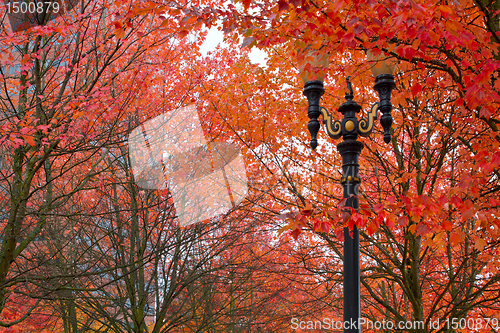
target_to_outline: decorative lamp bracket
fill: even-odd
[[[323,117],[323,124],[325,124],[328,135],[333,139],[339,139],[342,135],[342,123],[338,120],[334,120],[333,118],[325,107],[321,107],[320,109]]]
[[[369,136],[371,133],[374,127],[374,122],[377,118],[377,114],[379,103],[374,103],[370,111],[367,116],[367,118],[363,118],[359,121],[358,126],[358,131],[360,136],[365,137]]]
[[[318,146],[317,135],[321,126],[318,119],[321,115],[326,126],[326,131],[331,138],[336,139],[343,137],[344,140],[357,140],[358,136],[367,137],[373,130],[378,110],[382,112],[380,122],[384,130],[384,141],[388,144],[391,140],[392,111],[391,97],[392,91],[395,87],[394,76],[390,74],[383,74],[376,77],[374,89],[378,92],[380,101],[372,105],[371,109],[366,118],[358,119],[355,114],[361,111],[361,106],[353,100],[353,89],[350,81],[350,77],[347,78],[347,91],[345,97],[346,101],[339,107],[338,111],[343,115],[343,119],[339,120],[334,120],[332,116],[325,107],[320,106],[321,97],[324,93],[323,81],[306,81],[303,93],[308,98],[308,116],[310,120],[308,124],[308,128],[311,135],[310,145],[313,150]]]

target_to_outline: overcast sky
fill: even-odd
[[[217,30],[217,28],[213,27],[209,30],[205,41],[201,47],[200,51],[204,56],[207,52],[215,50],[217,46],[222,42],[224,37],[222,32]],[[249,56],[251,61],[264,67],[266,63],[266,53],[256,48],[252,48]]]

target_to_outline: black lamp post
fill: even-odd
[[[308,115],[309,119],[308,128],[311,134],[310,148],[314,149],[318,146],[317,135],[320,128],[319,116],[323,115],[323,122],[326,126],[327,132],[331,138],[336,139],[342,137],[343,141],[338,144],[337,148],[342,157],[342,177],[340,182],[343,187],[343,197],[346,198],[345,206],[357,210],[359,206],[358,197],[358,188],[360,184],[358,158],[364,146],[362,142],[357,141],[358,136],[367,137],[373,129],[377,114],[377,110],[381,109],[382,115],[380,121],[384,131],[384,141],[388,144],[391,140],[392,108],[391,97],[392,91],[395,87],[394,75],[394,67],[390,62],[378,59],[372,69],[375,79],[374,89],[378,92],[380,101],[372,106],[367,118],[358,119],[355,114],[361,110],[361,106],[353,100],[353,90],[348,77],[347,84],[349,92],[345,95],[346,101],[337,109],[343,116],[342,120],[334,120],[326,108],[320,106],[320,100],[324,92],[323,80],[321,74],[317,80],[311,80],[306,76],[303,94],[308,98]],[[358,322],[361,316],[360,305],[360,271],[359,232],[355,226],[350,233],[348,227],[344,228],[344,276],[343,280],[344,290],[344,332],[362,332]],[[315,60],[313,66],[320,64]],[[374,59],[368,51],[368,57]]]

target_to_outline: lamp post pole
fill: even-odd
[[[338,144],[337,148],[342,158],[342,176],[340,182],[343,188],[343,196],[346,200],[345,207],[351,207],[355,210],[359,209],[358,190],[360,184],[359,169],[359,156],[364,146],[362,142],[358,141],[358,136],[368,136],[372,131],[379,106],[382,112],[381,122],[384,129],[384,139],[386,143],[391,142],[390,129],[392,122],[391,112],[392,108],[390,100],[392,90],[395,86],[394,77],[389,74],[376,77],[375,89],[379,92],[380,103],[375,103],[366,118],[357,120],[356,113],[361,112],[361,106],[353,100],[353,90],[348,77],[347,84],[349,92],[345,95],[346,100],[337,110],[343,115],[343,120],[333,120],[326,108],[320,106],[320,102],[324,89],[322,81],[309,81],[305,83],[304,94],[308,100],[308,115],[309,119],[308,128],[311,134],[311,146],[314,150],[317,146],[317,136],[320,126],[318,119],[321,114],[329,136],[336,140],[342,137],[343,141]],[[343,320],[344,332],[361,332],[359,320],[361,316],[360,293],[360,265],[359,232],[355,225],[351,231],[348,227],[344,227],[344,246],[343,250],[344,258],[344,273],[343,280],[344,294],[343,301],[344,309]]]

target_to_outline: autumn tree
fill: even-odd
[[[395,132],[389,147],[382,145],[378,132],[366,141],[362,163],[365,171],[361,194],[365,206],[344,223],[355,223],[363,229],[363,285],[367,294],[365,315],[373,319],[420,320],[428,324],[433,319],[486,317],[496,312],[494,304],[498,291],[498,275],[493,263],[497,247],[497,229],[498,105],[498,19],[495,14],[496,2],[448,4],[423,2],[291,2],[282,1],[268,6],[243,2],[244,6],[233,11],[248,14],[243,7],[258,11],[260,15],[244,16],[237,22],[227,19],[225,28],[240,28],[246,39],[242,44],[273,48],[266,79],[283,82],[290,68],[290,81],[296,73],[294,69],[302,60],[295,57],[297,45],[325,45],[332,53],[324,105],[339,106],[344,87],[343,76],[352,75],[357,98],[364,106],[375,100],[366,88],[371,85],[364,51],[375,50],[399,60],[398,90],[394,95]],[[324,139],[318,155],[306,152],[286,140],[288,151],[279,151],[282,127],[288,135],[297,118],[304,124],[304,106],[295,107],[301,87],[296,83],[295,97],[288,102],[282,86],[277,87],[281,97],[275,102],[286,104],[284,108],[295,116],[294,120],[276,110],[279,119],[269,140],[273,145],[270,156],[282,156],[281,168],[288,193],[296,198],[289,225],[296,237],[304,227],[319,232],[325,243],[341,257],[341,244],[328,229],[342,227],[342,220],[334,206],[341,198],[339,191],[326,184],[338,182],[339,175],[331,171],[331,167],[338,169],[339,158]],[[273,200],[283,200],[282,192],[276,191]],[[306,133],[302,132],[300,142],[307,142]]]
[[[232,103],[216,108],[242,142],[246,142],[260,162],[264,181],[257,188],[269,195],[269,205],[277,215],[289,211],[287,226],[296,238],[305,228],[319,233],[326,245],[341,258],[339,230],[343,225],[357,224],[362,230],[364,303],[367,307],[363,315],[373,319],[418,320],[428,324],[432,319],[489,317],[496,313],[495,301],[498,294],[498,274],[496,268],[498,217],[498,101],[499,37],[498,2],[472,1],[451,2],[395,1],[299,1],[259,2],[241,1],[237,7],[201,1],[189,8],[192,20],[212,20],[216,15],[228,37],[237,40],[242,37],[242,47],[258,47],[268,50],[270,55],[267,68],[259,69],[235,64],[233,68],[244,75],[227,86],[220,77],[219,84],[233,92]],[[332,54],[323,104],[334,109],[340,104],[345,87],[344,76],[352,76],[355,89],[355,99],[365,107],[374,102],[365,54],[367,50],[398,60],[397,89],[393,97],[395,123],[393,140],[386,147],[377,131],[365,143],[362,160],[364,170],[361,191],[363,208],[345,221],[339,213],[340,189],[332,184],[338,183],[339,156],[323,136],[318,154],[305,150],[307,139],[304,99],[300,96],[301,84],[295,77],[304,60],[297,56],[297,48],[324,46]]]
[[[130,20],[121,15],[131,9],[130,2],[82,1],[73,10],[54,18],[45,15],[39,25],[13,33],[4,15],[2,34],[1,100],[2,124],[1,136],[2,146],[2,220],[0,256],[0,313],[9,309],[23,309],[16,306],[23,299],[32,306],[1,320],[0,326],[8,327],[25,320],[35,308],[57,295],[65,302],[72,301],[65,286],[82,271],[77,257],[66,257],[77,238],[74,232],[80,228],[80,217],[86,214],[73,202],[104,179],[100,175],[106,166],[104,162],[110,153],[109,147],[125,140],[128,127],[119,122],[125,111],[124,106],[138,98],[138,92],[155,64],[182,58],[191,43],[185,43],[178,47],[173,39],[179,31],[168,24],[166,17],[155,13]],[[149,52],[162,44],[165,53],[155,53],[155,61]],[[68,259],[72,263],[62,271],[49,269],[55,265],[61,267],[63,260],[67,265]],[[42,271],[46,274],[36,276],[30,273]]]
[[[4,157],[4,210],[10,214],[5,217],[0,262],[0,282],[5,300],[9,291],[27,295],[19,286],[23,275],[8,275],[15,260],[39,234],[60,208],[69,211],[68,203],[114,164],[105,162],[111,147],[118,148],[126,133],[123,123],[110,121],[131,110],[112,107],[120,82],[146,80],[146,72],[133,65],[151,39],[140,39],[144,20],[156,13],[169,15],[170,20],[163,20],[164,37],[177,33],[181,38],[204,25],[220,24],[230,44],[267,49],[270,58],[265,69],[251,64],[244,52],[220,53],[220,57],[197,63],[188,69],[197,85],[180,84],[175,87],[199,98],[200,113],[213,137],[243,145],[253,198],[251,208],[253,221],[268,222],[267,227],[285,243],[292,238],[302,245],[286,249],[291,262],[304,265],[292,270],[294,280],[305,285],[324,287],[313,296],[330,308],[320,307],[322,315],[338,316],[340,300],[342,227],[356,225],[361,229],[363,316],[373,320],[415,320],[427,323],[419,332],[455,330],[450,327],[429,328],[434,319],[472,318],[477,331],[496,328],[478,319],[495,317],[500,274],[497,267],[499,138],[498,134],[499,2],[478,1],[284,1],[273,2],[238,1],[235,5],[214,1],[167,3],[146,2],[118,9],[114,7],[74,19],[89,23],[86,29],[76,29],[76,21],[66,29],[51,24],[16,35],[5,34],[4,41],[20,45],[18,58],[12,57],[10,63],[21,60],[20,73],[11,78],[5,75]],[[305,99],[301,96],[302,82],[296,77],[305,60],[297,51],[307,46],[327,48],[331,54],[323,104],[333,111],[342,101],[346,76],[351,75],[357,101],[366,109],[375,99],[365,51],[396,59],[399,67],[393,99],[394,134],[388,146],[382,142],[379,128],[364,141],[360,211],[346,214],[342,207],[339,182],[340,159],[333,145],[322,134],[317,152],[309,151]],[[238,314],[234,296],[240,291],[231,283],[218,304],[229,304],[230,311],[219,322],[235,326],[234,316],[255,318],[255,313]],[[54,58],[49,51],[37,58],[45,46],[73,52],[73,57],[63,57],[56,70],[43,72],[40,61]],[[203,302],[213,291],[205,276],[192,285]],[[127,199],[133,192],[107,188],[109,203]],[[65,35],[79,46],[72,48],[61,42],[45,43],[44,37]],[[215,313],[204,314],[186,297],[191,314],[198,314],[202,324]],[[42,80],[40,73],[61,73],[60,79]],[[254,282],[241,285],[250,295],[257,295]],[[104,34],[91,34],[103,21]],[[125,249],[115,238],[115,253]],[[127,89],[117,99],[125,104]],[[120,199],[112,199],[108,193],[120,193]],[[89,201],[80,197],[77,207]],[[83,129],[90,129],[86,140]],[[270,262],[285,264],[274,258]]]

